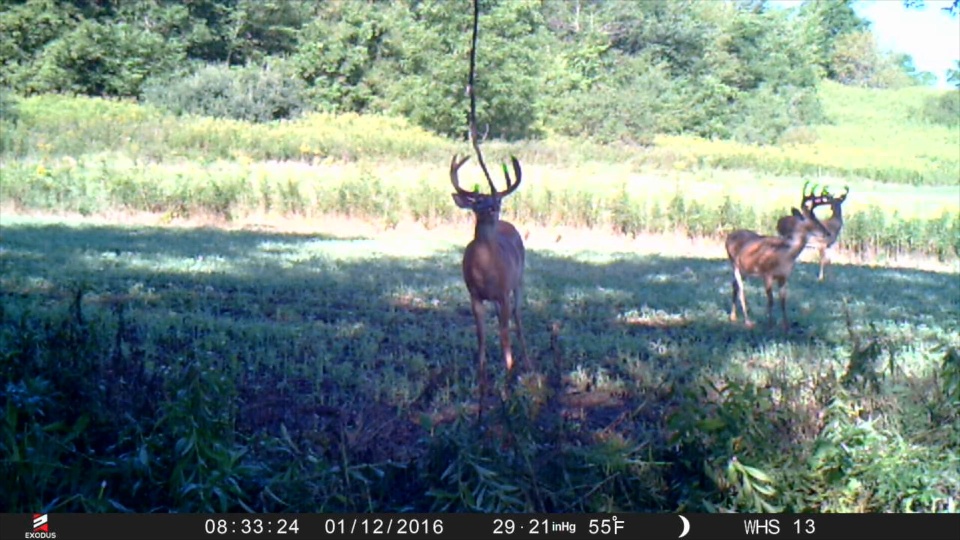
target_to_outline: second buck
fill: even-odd
[[[808,241],[809,245],[818,249],[820,261],[819,280],[824,281],[824,269],[828,259],[827,250],[837,242],[843,225],[842,206],[849,192],[848,186],[842,196],[832,197],[825,189],[820,195],[827,197],[832,210],[832,216],[822,223],[829,234],[825,236],[818,234],[811,235]],[[777,232],[784,237],[789,237],[792,231],[797,225],[797,220],[793,215],[781,217],[777,224]]]
[[[784,331],[788,331],[789,327],[786,314],[786,282],[792,272],[796,259],[804,248],[810,236],[816,232],[826,235],[830,233],[813,213],[814,208],[828,203],[830,199],[824,196],[817,196],[813,193],[807,194],[805,183],[801,207],[803,211],[793,208],[791,213],[797,222],[786,238],[778,236],[763,236],[748,230],[738,230],[731,233],[724,244],[733,269],[731,321],[736,321],[737,317],[736,306],[738,299],[742,309],[746,326],[753,327],[746,308],[743,275],[755,275],[763,278],[768,302],[768,312],[770,324],[774,322],[772,286],[775,280],[778,285]]]
[[[478,372],[480,387],[480,407],[481,411],[485,385],[485,358],[484,301],[491,301],[497,306],[500,340],[505,360],[508,381],[514,364],[509,335],[509,322],[513,319],[523,356],[529,362],[524,341],[520,314],[525,260],[525,250],[521,236],[513,225],[499,219],[502,199],[514,192],[520,186],[521,170],[519,162],[515,157],[511,158],[515,179],[513,183],[504,165],[507,189],[499,192],[487,174],[487,181],[491,190],[490,195],[465,190],[460,187],[458,179],[458,170],[469,156],[458,161],[458,156],[454,155],[450,167],[450,179],[456,192],[452,195],[457,207],[473,210],[476,219],[474,238],[465,248],[462,264],[463,277],[471,298],[471,307],[475,320],[478,345]]]

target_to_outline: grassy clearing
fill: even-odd
[[[0,505],[10,510],[346,511],[457,510],[514,511],[956,511],[960,495],[960,421],[956,406],[960,368],[947,349],[959,347],[956,313],[960,290],[956,274],[838,264],[822,284],[811,266],[801,264],[790,283],[791,334],[728,323],[730,273],[723,260],[590,250],[531,249],[524,318],[537,373],[521,382],[513,399],[490,410],[482,433],[474,425],[476,394],[472,320],[458,270],[462,243],[420,238],[409,247],[387,237],[121,226],[5,217],[0,236],[0,341],[4,412],[0,430]],[[763,311],[762,287],[751,280],[748,300],[755,315]],[[499,358],[499,347],[490,343],[490,358]]]
[[[844,87],[827,81],[820,89],[828,123],[798,130],[777,146],[761,147],[725,141],[711,141],[688,137],[657,137],[652,148],[605,146],[570,140],[531,141],[509,146],[508,151],[548,167],[579,165],[585,162],[630,162],[638,168],[672,169],[677,168],[751,170],[774,175],[830,176],[887,183],[957,186],[960,182],[960,131],[924,122],[919,113],[932,90],[919,88],[880,91]],[[166,161],[175,157],[203,161],[222,159],[253,160],[367,160],[375,158],[411,158],[424,162],[442,162],[456,146],[396,118],[314,114],[297,121],[261,124],[203,118],[176,118],[130,102],[46,95],[18,100],[19,123],[5,126],[3,154],[19,158],[73,156],[112,150],[137,161]]]
[[[432,226],[459,221],[463,216],[451,203],[445,160],[428,165],[404,160],[375,160],[359,162],[322,161],[311,163],[284,161],[143,162],[110,155],[36,161],[24,160],[4,166],[5,185],[0,201],[20,208],[99,215],[116,209],[165,214],[172,219],[212,213],[228,220],[261,213],[315,218],[333,214],[361,217],[392,227],[405,220]],[[698,237],[719,237],[738,227],[774,234],[775,221],[796,205],[802,177],[765,177],[752,172],[715,170],[635,172],[629,164],[617,165],[593,162],[567,167],[524,162],[524,186],[510,200],[507,211],[513,219],[543,227],[572,226],[614,231],[631,236],[678,231]],[[837,190],[846,183],[852,192],[845,206],[844,246],[858,254],[890,256],[918,253],[954,261],[960,251],[960,202],[953,187],[919,187],[822,177],[816,180]],[[483,181],[475,166],[464,174],[464,181],[478,185]],[[490,159],[505,158],[502,146],[490,150]]]
[[[164,213],[171,219],[211,213],[230,220],[254,213],[315,217],[333,213],[376,219],[390,228],[407,219],[433,226],[459,219],[449,200],[445,164],[452,153],[469,149],[421,131],[396,118],[315,115],[293,122],[258,124],[202,118],[174,118],[134,103],[59,96],[37,96],[19,101],[19,122],[4,126],[2,162],[5,175],[0,204],[25,209],[100,215],[117,209]],[[798,187],[806,180],[851,189],[843,241],[855,253],[894,257],[913,252],[953,261],[960,249],[960,205],[957,195],[960,161],[954,151],[960,144],[955,130],[917,123],[911,116],[925,94],[921,91],[874,93],[824,85],[828,114],[835,124],[817,127],[816,141],[760,147],[685,138],[662,138],[651,148],[600,146],[584,142],[556,140],[486,145],[491,162],[519,154],[525,166],[525,187],[510,201],[514,218],[544,226],[573,226],[612,230],[632,236],[647,233],[679,232],[713,238],[740,227],[772,233],[774,222],[796,204]],[[860,170],[868,162],[873,172]]]
[[[901,135],[861,139],[856,153],[840,141],[863,133],[843,126],[853,112],[827,107],[838,130],[822,125],[807,142],[762,149],[683,139],[662,139],[650,150],[555,140],[486,146],[490,162],[516,152],[524,162],[524,186],[507,203],[506,214],[531,231],[524,327],[538,370],[523,379],[514,397],[489,411],[483,430],[477,430],[473,326],[458,267],[471,219],[451,205],[445,165],[453,152],[467,149],[390,119],[314,115],[298,122],[264,125],[165,116],[133,104],[45,95],[21,101],[20,122],[3,126],[0,254],[0,506],[13,511],[410,511],[957,511],[960,459],[957,244],[960,240],[956,153],[944,155],[956,134],[916,127],[901,110],[859,128],[876,133],[903,124]],[[821,285],[811,264],[799,266],[790,283],[790,334],[728,323],[730,274],[715,242],[709,255],[631,249],[648,232],[711,243],[734,226],[770,232],[806,178],[838,188],[850,184],[843,241],[856,258],[841,257]],[[165,224],[209,217],[234,229],[119,226],[85,218],[69,222],[13,216],[9,209],[89,215],[153,213]],[[877,260],[906,252],[934,255],[948,272],[884,267]],[[302,232],[240,228],[250,216],[294,220]],[[345,235],[314,232],[333,218],[376,223]],[[828,87],[824,91],[855,103],[885,98]],[[750,308],[759,317],[765,302],[758,282],[748,283]],[[598,236],[576,245],[560,230]],[[489,357],[500,358],[491,339]]]
[[[929,123],[923,120],[921,112],[933,90],[917,87],[894,90],[880,90],[848,87],[827,81],[822,84],[820,93],[828,123],[789,132],[780,145],[760,147],[728,141],[711,141],[681,137],[658,137],[655,143],[662,153],[674,152],[680,164],[695,164],[705,168],[749,169],[769,174],[815,176],[824,175],[855,179],[868,179],[876,182],[918,185],[957,185],[960,180],[960,161],[957,150],[960,146],[960,131],[954,128]]]
[[[174,117],[135,103],[97,98],[42,95],[18,100],[19,121],[13,126],[5,126],[9,133],[3,151],[7,158],[80,156],[108,151],[142,162],[189,160],[204,162],[215,160],[314,160],[333,159],[345,161],[383,157],[405,158],[447,155],[448,142],[400,119],[375,116],[312,114],[296,121],[261,124],[203,117]]]

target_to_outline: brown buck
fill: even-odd
[[[458,170],[469,156],[458,161],[458,156],[454,155],[450,167],[450,179],[456,191],[452,196],[458,207],[473,210],[476,219],[474,239],[465,248],[462,264],[463,277],[471,298],[471,306],[475,321],[478,344],[478,372],[480,384],[480,406],[481,410],[485,384],[485,358],[484,301],[490,301],[497,305],[500,340],[505,360],[508,381],[514,364],[509,335],[509,324],[512,317],[523,356],[529,362],[523,335],[520,313],[525,259],[525,250],[521,236],[515,227],[508,222],[500,220],[501,201],[519,187],[521,179],[520,163],[515,157],[511,158],[515,179],[512,183],[506,166],[503,167],[507,185],[506,190],[498,192],[488,174],[486,177],[491,190],[490,194],[466,191],[459,186]]]
[[[738,298],[742,309],[746,326],[752,328],[753,324],[749,318],[745,300],[743,275],[753,275],[763,278],[768,301],[768,312],[770,324],[774,323],[772,286],[775,280],[778,285],[784,331],[789,330],[786,312],[786,282],[792,272],[796,259],[804,248],[810,236],[818,232],[825,235],[829,233],[813,212],[814,208],[828,203],[830,199],[824,196],[817,196],[812,193],[806,195],[806,184],[801,206],[803,211],[793,208],[792,215],[797,221],[787,237],[773,236],[763,236],[748,230],[738,230],[731,233],[726,239],[725,246],[733,269],[731,321],[736,321],[736,306]]]
[[[812,234],[807,241],[809,246],[818,249],[820,261],[819,280],[823,282],[825,265],[829,262],[827,250],[837,242],[843,225],[842,206],[850,190],[847,186],[843,195],[836,197],[831,196],[825,188],[820,195],[828,197],[832,212],[831,217],[822,222],[829,234],[825,236],[821,234]],[[784,237],[789,237],[792,231],[797,225],[797,219],[793,215],[781,217],[777,224],[777,232]]]
[[[473,25],[467,93],[470,101],[469,122],[469,135],[480,166],[490,188],[490,195],[461,189],[457,172],[470,156],[458,160],[456,153],[450,163],[450,179],[455,191],[453,198],[458,207],[472,210],[475,216],[475,235],[464,251],[462,266],[463,277],[470,295],[478,343],[477,352],[479,388],[478,417],[482,415],[485,386],[485,353],[484,301],[490,301],[497,305],[500,340],[506,364],[505,390],[509,384],[514,361],[509,336],[510,319],[513,319],[523,356],[529,367],[531,363],[524,342],[520,313],[525,259],[525,250],[521,236],[513,225],[500,219],[501,201],[519,188],[521,180],[521,168],[518,160],[511,156],[515,180],[511,181],[507,166],[502,165],[507,185],[505,191],[498,191],[486,167],[480,147],[476,118],[475,74],[476,50],[479,22],[479,0],[473,0]]]

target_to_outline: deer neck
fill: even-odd
[[[497,246],[498,234],[497,230],[498,220],[482,219],[478,218],[475,227],[475,240]]]
[[[842,214],[842,207],[840,203],[836,203],[832,205],[832,215],[830,219],[834,220],[841,223],[843,219]]]
[[[808,239],[812,232],[809,227],[802,225],[794,229],[795,232],[787,238],[785,251],[788,257],[792,260],[797,258],[805,247],[807,243]]]

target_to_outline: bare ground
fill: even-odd
[[[393,226],[386,226],[383,222],[339,215],[327,215],[320,217],[290,216],[254,213],[228,220],[216,215],[195,215],[185,218],[170,218],[168,214],[118,211],[88,216],[77,214],[28,211],[6,206],[0,208],[0,227],[5,218],[17,217],[44,220],[63,220],[77,223],[115,225],[186,228],[214,228],[226,230],[243,230],[298,234],[321,234],[335,237],[376,239],[385,246],[394,246],[399,254],[431,253],[438,246],[465,245],[472,236],[472,220],[467,212],[460,222],[429,227],[415,221],[402,221]],[[606,229],[560,226],[543,227],[535,224],[514,221],[524,238],[527,249],[569,253],[589,252],[610,254],[626,252],[645,255],[710,259],[726,259],[722,237],[693,237],[682,232],[659,234],[643,234],[632,237]],[[842,236],[839,245],[832,247],[829,258],[831,264],[923,270],[944,273],[960,273],[960,258],[944,261],[923,254],[905,253],[892,257],[875,253],[856,253],[844,249]],[[800,262],[815,262],[819,259],[815,250],[807,249],[800,257]]]

